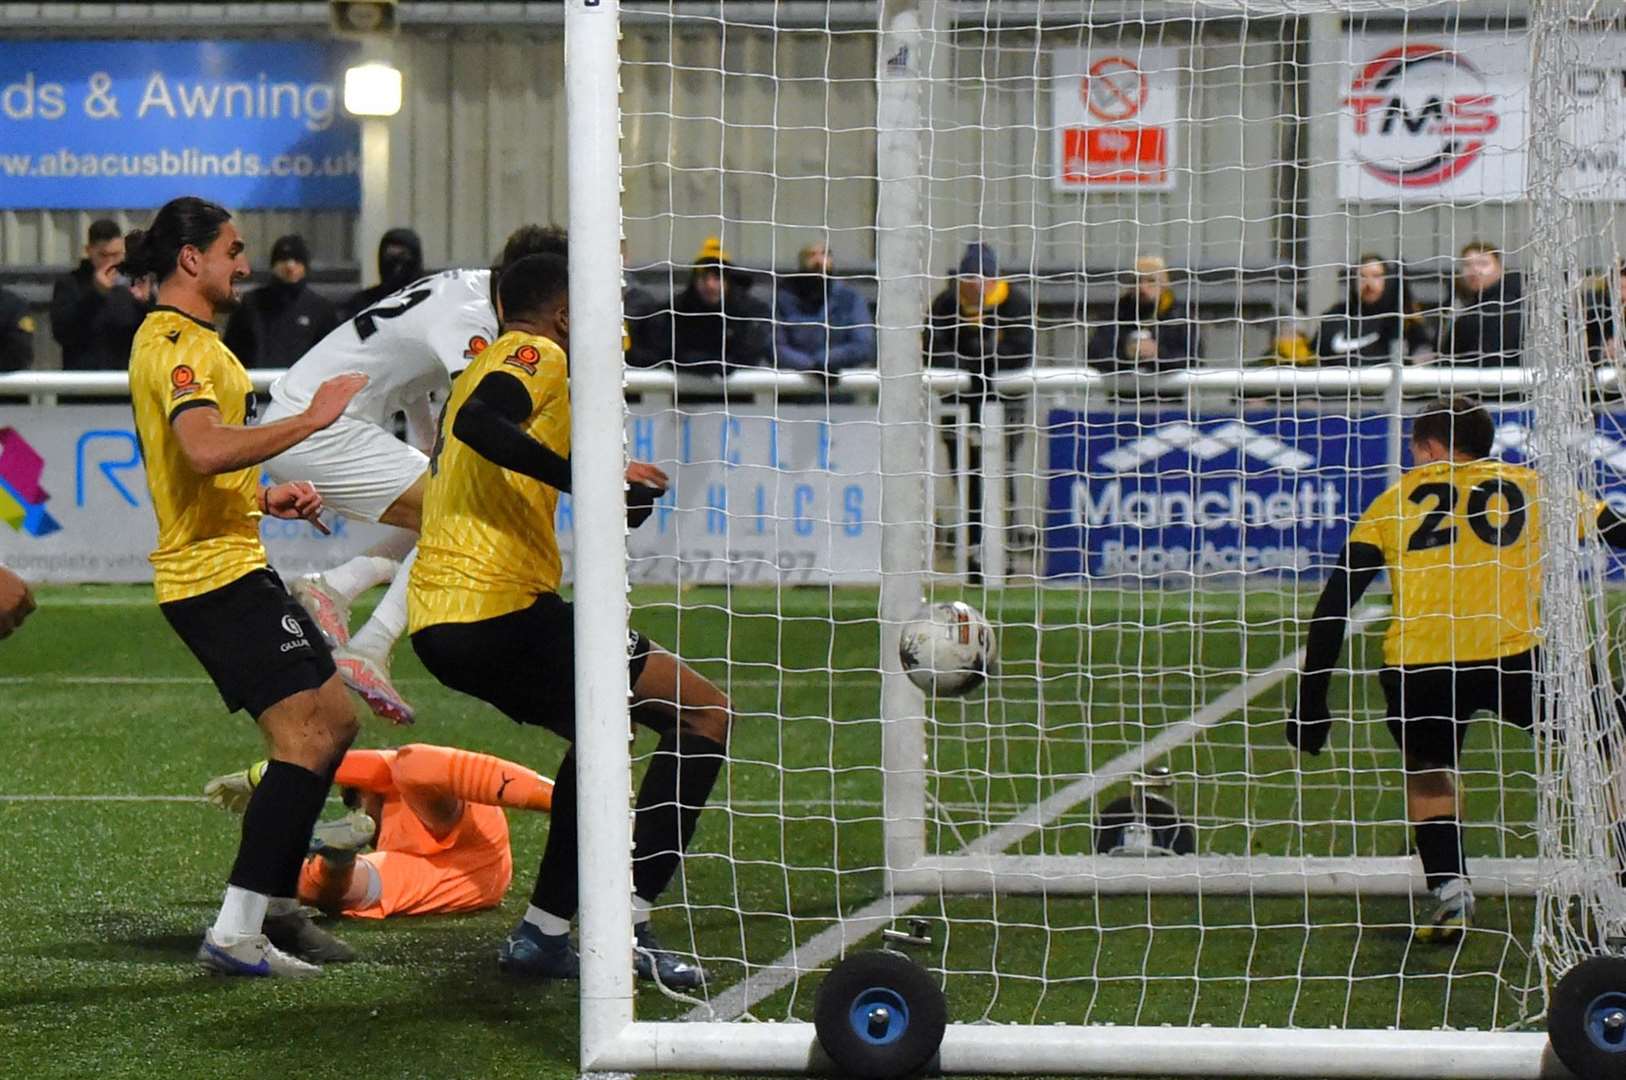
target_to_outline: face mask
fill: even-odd
[[[412,255],[404,253],[390,254],[380,260],[381,277],[384,282],[394,284],[403,284],[414,276],[417,268]]]

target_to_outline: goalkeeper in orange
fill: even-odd
[[[463,912],[497,907],[505,894],[513,872],[505,808],[549,811],[554,784],[529,768],[491,755],[440,746],[412,744],[393,750],[351,750],[345,754],[334,779],[352,813],[316,826],[299,881],[298,900],[327,912],[362,918]],[[252,791],[263,763],[210,781],[204,789],[208,800],[228,810],[241,810]],[[297,954],[306,942],[288,942]]]

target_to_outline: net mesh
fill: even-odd
[[[807,1019],[818,974],[845,950],[891,938],[942,976],[958,1021],[1510,1029],[1542,1011],[1544,976],[1597,949],[1626,915],[1614,873],[1616,699],[1598,673],[1614,666],[1609,566],[1557,508],[1606,492],[1591,335],[1617,279],[1603,274],[1622,249],[1616,121],[1591,111],[1575,72],[1601,71],[1600,95],[1618,110],[1626,41],[1585,2],[1474,6],[1445,21],[1426,3],[1046,3],[887,4],[881,30],[837,5],[783,5],[738,16],[674,2],[624,5],[622,129],[630,363],[672,364],[676,386],[635,371],[629,447],[673,474],[676,489],[632,540],[633,625],[719,684],[735,707],[729,765],[655,925],[710,973],[702,990],[642,1005],[648,1017]],[[1402,765],[1376,678],[1389,599],[1380,585],[1357,610],[1331,702],[1340,721],[1326,754],[1300,757],[1281,738],[1311,607],[1355,519],[1408,465],[1404,424],[1426,388],[1384,393],[1395,371],[1439,372],[1455,348],[1463,388],[1487,392],[1504,458],[1532,463],[1542,479],[1543,683],[1552,702],[1534,734],[1481,718],[1460,758],[1465,847],[1479,888],[1475,928],[1458,948],[1420,948],[1411,933],[1432,911],[1415,862]],[[896,691],[899,614],[882,607],[894,573],[930,602],[965,599],[996,627],[1000,665],[984,689],[965,698],[909,699]],[[1487,361],[1448,337],[1465,316],[1459,253],[1483,239],[1524,286],[1523,347]],[[878,325],[880,379],[853,374],[770,388],[760,371],[822,365],[855,336],[800,260],[817,243]],[[1324,313],[1357,291],[1364,253],[1381,255],[1385,288],[1406,293],[1405,328],[1386,352],[1344,342]],[[875,396],[913,393],[909,365],[945,369],[910,437],[889,442]],[[1502,392],[1484,370],[1521,357],[1531,385]],[[882,497],[902,478],[927,490],[924,514]],[[987,327],[974,356],[942,330]],[[1014,293],[1029,309],[1006,325],[994,311]],[[912,169],[889,169],[885,153],[918,147]],[[990,278],[990,293],[960,293],[962,276]],[[654,751],[647,734],[634,744],[635,769]]]

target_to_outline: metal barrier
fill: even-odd
[[[1443,394],[1516,394],[1529,388],[1534,374],[1521,368],[1470,368],[1435,365],[1397,369],[1391,364],[1360,368],[1312,368],[1300,367],[1200,368],[1157,375],[1103,374],[1088,366],[1043,366],[997,376],[988,381],[1000,396],[1021,397],[1037,394],[1101,393],[1126,397],[1255,396],[1338,399],[1381,397],[1391,392],[1397,373],[1405,397],[1428,397]],[[785,393],[813,397],[832,391],[867,399],[876,396],[881,379],[875,370],[848,371],[832,378],[766,369],[743,369],[723,379],[674,373],[663,369],[629,369],[624,380],[628,394],[755,396]],[[30,371],[0,374],[0,396],[56,397],[104,396],[129,392],[124,371],[90,372]],[[929,391],[940,396],[972,391],[973,377],[951,369],[930,369],[924,375]],[[1600,367],[1596,373],[1597,390],[1604,394],[1621,392],[1621,376],[1615,367]],[[283,370],[256,369],[249,372],[257,390],[266,390]]]

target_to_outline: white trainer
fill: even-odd
[[[339,854],[355,852],[372,842],[376,832],[376,824],[372,817],[362,810],[355,810],[342,818],[319,822],[313,829],[309,850],[313,854],[335,853]]]
[[[308,574],[295,579],[289,589],[290,593],[308,612],[330,647],[334,649],[347,645],[350,639],[349,621],[350,617],[350,605],[343,597],[329,587],[320,574]]]
[[[1435,905],[1428,924],[1418,926],[1413,933],[1418,942],[1451,943],[1459,939],[1465,930],[1472,925],[1475,908],[1475,897],[1468,879],[1452,877],[1432,892]]]
[[[264,934],[251,935],[227,942],[217,939],[212,927],[207,930],[197,953],[197,959],[206,970],[221,976],[309,978],[322,974],[320,967],[283,952],[271,945]]]
[[[391,684],[386,659],[382,660],[341,647],[334,650],[333,657],[339,673],[345,684],[362,697],[375,714],[397,725],[413,724],[415,714],[413,709]]]

